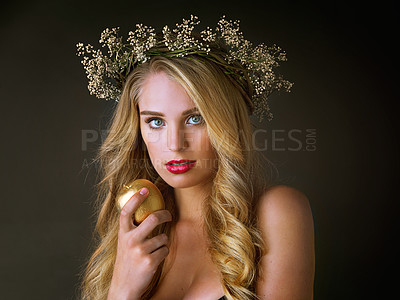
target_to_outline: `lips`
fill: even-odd
[[[174,174],[181,174],[186,172],[193,168],[195,166],[196,162],[195,160],[170,160],[166,165],[167,170],[170,172]]]
[[[195,160],[172,160],[168,162],[167,165],[177,165],[186,163],[195,162]]]

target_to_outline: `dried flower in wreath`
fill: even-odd
[[[146,62],[154,56],[175,57],[190,59],[197,57],[212,61],[220,66],[247,98],[248,103],[254,115],[258,116],[260,122],[265,115],[270,121],[273,117],[268,104],[268,97],[275,91],[290,91],[292,83],[277,75],[275,71],[281,61],[286,61],[286,54],[281,48],[275,45],[269,47],[263,44],[253,47],[252,43],[245,39],[239,28],[239,21],[227,21],[223,15],[214,30],[208,27],[199,33],[192,31],[200,22],[196,16],[192,16],[187,20],[183,19],[183,24],[176,24],[176,28],[171,29],[166,25],[159,34],[154,28],[137,23],[135,31],[129,31],[126,43],[119,34],[119,27],[103,30],[99,42],[106,52],[102,49],[95,49],[91,44],[77,43],[77,55],[83,57],[82,63],[86,72],[89,82],[88,87],[90,94],[102,99],[118,101],[125,81],[130,72],[139,65]]]

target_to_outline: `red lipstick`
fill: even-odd
[[[175,174],[180,174],[184,173],[188,171],[195,166],[196,162],[195,160],[170,160],[166,165],[167,170],[172,173]]]

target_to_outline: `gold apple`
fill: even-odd
[[[146,198],[138,208],[135,212],[133,218],[135,224],[139,224],[149,215],[155,211],[165,209],[165,205],[163,197],[161,193],[157,187],[150,181],[145,179],[137,179],[124,186],[120,193],[117,195],[116,200],[118,210],[121,211],[122,208],[131,197],[137,192],[145,186],[149,191],[149,192]]]

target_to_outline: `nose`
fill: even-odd
[[[170,151],[183,151],[187,146],[188,148],[188,144],[185,138],[185,132],[184,130],[177,126],[178,127],[170,127],[168,131],[167,140],[167,146]]]

